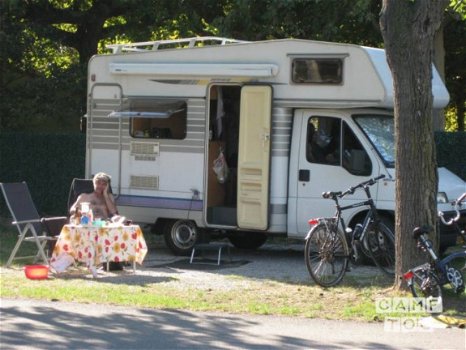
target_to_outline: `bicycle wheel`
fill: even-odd
[[[457,294],[461,294],[465,289],[465,284],[462,272],[458,269],[453,266],[447,264],[446,269],[446,276],[450,286],[451,286],[452,290]]]
[[[364,238],[364,247],[375,264],[381,271],[390,276],[395,276],[395,244],[394,235],[390,229],[383,223],[379,222],[377,226],[373,225],[370,227]]]
[[[313,280],[319,285],[325,287],[329,287],[338,284],[342,279],[347,268],[349,255],[348,246],[345,238],[342,233],[338,230],[335,224],[330,222],[324,223],[323,222],[313,227],[307,240],[305,246],[305,260],[307,268]]]
[[[442,301],[442,290],[437,277],[428,264],[426,264],[417,267],[411,270],[413,273],[412,281],[409,287],[414,298],[424,298],[426,299],[437,298],[438,300],[437,304],[441,305]],[[421,305],[425,305],[424,304],[423,300],[420,300]]]

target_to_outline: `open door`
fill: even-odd
[[[244,86],[241,91],[238,163],[238,175],[237,222],[239,228],[263,230],[267,229],[268,225],[269,184],[270,158],[270,141],[271,119],[272,87],[268,86]]]

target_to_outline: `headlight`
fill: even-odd
[[[437,195],[437,203],[448,203],[448,198],[445,192],[438,192]]]

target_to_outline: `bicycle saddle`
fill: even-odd
[[[424,226],[420,227],[416,227],[413,231],[413,237],[416,241],[421,235],[425,234],[429,234],[428,233],[432,232],[433,228],[429,226]]]

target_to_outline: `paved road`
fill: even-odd
[[[350,322],[298,318],[202,313],[173,310],[156,310],[86,304],[3,299],[0,306],[1,314],[0,349],[6,349],[177,349],[374,349],[466,349],[466,331],[458,328],[440,329],[425,329],[421,332],[406,333],[385,331],[383,324]]]

